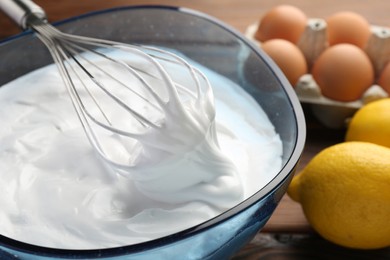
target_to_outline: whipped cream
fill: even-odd
[[[96,81],[105,86],[119,100],[111,101],[104,92],[100,93],[98,87],[93,85],[86,91],[83,84],[78,85],[77,77],[73,80],[85,104],[89,101],[86,114],[95,118],[87,124],[91,126],[98,143],[96,148],[109,167],[114,171],[132,179],[140,192],[155,200],[171,203],[183,203],[197,200],[206,201],[226,210],[243,199],[242,185],[236,167],[220,149],[216,131],[214,98],[212,89],[206,77],[195,67],[178,56],[159,49],[162,53],[155,53],[155,49],[148,49],[141,52],[137,49],[123,47],[120,49],[101,49],[105,54],[117,60],[125,61],[127,66],[98,57],[93,57],[92,53],[85,54],[102,70],[110,74],[102,73],[94,66],[85,65]],[[104,108],[104,118],[101,112],[95,103]],[[102,123],[95,126],[94,123],[99,117]],[[94,100],[89,99],[88,93],[93,92]],[[129,73],[128,67],[134,68],[135,73]],[[89,78],[85,77],[84,82],[89,83]],[[131,87],[131,92],[123,86]],[[107,117],[110,124],[105,124]],[[155,59],[151,61],[152,53]],[[130,50],[132,55],[128,55]]]
[[[137,160],[128,174],[118,174],[107,167],[88,142],[55,66],[51,65],[30,73],[0,87],[0,119],[2,123],[0,130],[0,188],[3,192],[0,201],[2,208],[0,215],[0,234],[36,245],[73,249],[91,249],[133,244],[165,236],[201,223],[221,213],[249,197],[270,181],[281,168],[282,143],[267,116],[253,98],[233,82],[222,76],[205,68],[200,68],[210,81],[215,97],[216,119],[207,127],[204,137],[191,142],[192,147],[187,151],[171,149],[167,140],[155,138],[152,143],[163,146],[171,155],[151,153]],[[184,139],[194,137],[187,132],[170,132],[172,136],[182,135]],[[138,151],[140,156],[145,154]]]

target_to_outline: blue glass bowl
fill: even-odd
[[[87,259],[101,258],[107,259],[226,259],[230,257],[253,238],[269,219],[281,198],[285,193],[303,149],[306,134],[304,116],[299,102],[292,88],[281,72],[268,57],[236,31],[208,16],[191,10],[173,7],[149,6],[138,6],[112,9],[93,13],[70,19],[56,24],[60,30],[71,33],[126,42],[153,44],[177,50],[206,67],[227,77],[238,84],[255,98],[265,111],[274,125],[283,142],[283,166],[279,173],[268,184],[242,203],[218,216],[201,224],[175,234],[139,244],[95,250],[68,250],[42,247],[24,243],[0,235],[0,259],[56,259],[60,258]],[[53,63],[47,50],[31,32],[25,32],[0,43],[0,85],[42,66]]]

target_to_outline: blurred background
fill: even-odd
[[[291,4],[296,6],[303,10],[309,17],[316,17],[323,18],[337,11],[355,11],[366,17],[371,24],[390,25],[389,11],[390,9],[390,1],[378,0],[330,0],[326,1],[318,0],[260,0],[218,0],[216,1],[208,0],[112,0],[108,1],[104,0],[36,0],[35,2],[46,10],[50,22],[58,21],[67,18],[89,12],[103,9],[129,5],[169,5],[186,7],[206,13],[219,19],[229,24],[243,33],[247,26],[257,21],[270,8],[279,4]],[[0,12],[0,40],[19,32],[21,30],[7,17]]]

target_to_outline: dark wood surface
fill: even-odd
[[[269,0],[219,0],[215,1],[209,0],[163,0],[159,1],[143,0],[60,0],[56,1],[50,0],[36,0],[35,2],[45,9],[49,17],[50,23],[83,13],[108,8],[127,5],[170,5],[188,7],[214,16],[244,33],[247,26],[258,21],[263,14],[273,6],[283,3],[291,4],[300,8],[310,17],[324,18],[338,11],[355,11],[366,17],[371,24],[390,26],[390,1],[378,0],[365,1],[361,0],[330,0],[326,1],[316,0],[275,1]],[[282,200],[275,213],[262,231],[245,247],[236,255],[234,259],[373,259],[390,259],[390,248],[380,250],[364,251],[341,248],[318,237],[308,224],[299,205],[286,196]],[[344,140],[344,130],[333,130],[323,127],[311,115],[309,107],[304,106],[306,115],[308,132],[306,146],[298,170],[302,169],[314,155],[324,148]],[[9,19],[0,12],[0,40],[19,32],[19,28]]]

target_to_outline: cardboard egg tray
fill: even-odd
[[[367,89],[360,99],[352,102],[342,102],[330,99],[322,95],[320,87],[316,83],[311,74],[305,74],[300,79],[296,86],[294,86],[295,91],[300,101],[309,105],[315,117],[325,126],[331,128],[343,128],[347,126],[348,121],[358,109],[369,102],[389,96],[384,89],[377,85],[373,85]],[[386,64],[390,61],[390,29],[378,26],[371,26],[371,34],[366,51],[372,60],[375,60],[374,67],[375,72],[381,71]],[[326,25],[325,20],[313,18],[308,21],[307,27],[297,47],[309,34],[320,33],[324,34],[326,29]],[[251,40],[261,48],[261,43],[254,38],[254,36],[258,28],[258,22],[247,27],[245,34],[247,38]],[[308,51],[303,53],[309,63],[313,61],[324,49],[313,48]],[[369,44],[376,46],[370,49]],[[379,49],[378,46],[384,46]]]

